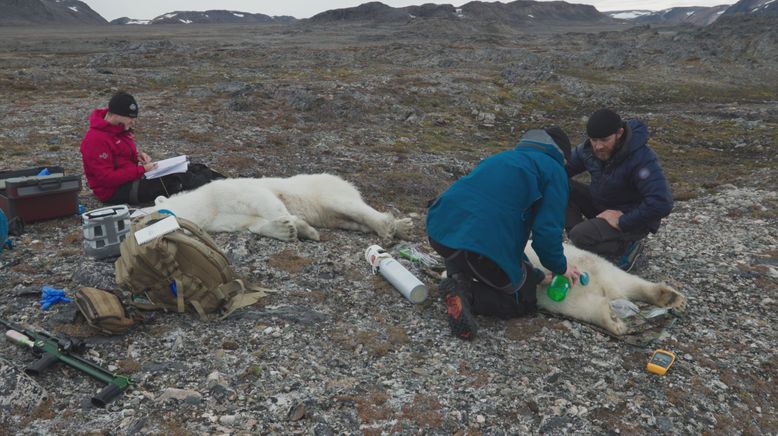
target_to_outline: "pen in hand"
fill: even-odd
[[[139,158],[140,156],[140,163],[146,165],[144,164],[148,164],[152,162],[152,160],[150,156],[144,152],[141,152]]]
[[[148,172],[149,171],[156,169],[158,165],[157,163],[153,162],[149,155],[144,152],[139,153],[140,163],[144,166],[144,171]]]

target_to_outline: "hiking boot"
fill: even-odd
[[[624,254],[619,258],[617,259],[616,264],[619,268],[627,272],[631,271],[634,266],[636,261],[638,257],[641,253],[643,248],[643,240],[642,239],[631,242]]]
[[[442,291],[447,308],[448,320],[452,335],[464,340],[470,340],[475,337],[477,330],[477,325],[470,310],[470,303],[467,297],[468,290],[465,282],[457,280],[453,278],[446,278],[440,283],[439,288]]]

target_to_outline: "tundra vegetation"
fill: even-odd
[[[9,342],[0,344],[4,391],[14,393],[14,402],[0,402],[2,433],[204,434],[217,432],[298,434],[391,433],[473,434],[488,433],[615,433],[766,434],[778,432],[778,331],[778,264],[776,144],[778,140],[778,29],[773,18],[723,18],[708,27],[542,28],[468,25],[442,20],[381,25],[341,24],[54,27],[0,29],[0,146],[3,170],[61,164],[69,175],[82,173],[79,146],[92,108],[104,105],[117,89],[134,93],[141,107],[135,142],[158,159],[184,153],[231,177],[289,176],[300,173],[333,172],[353,182],[376,209],[416,217],[414,247],[430,253],[423,226],[426,203],[483,158],[512,146],[526,128],[560,124],[575,142],[583,140],[586,116],[606,105],[647,124],[676,196],[676,209],[649,243],[636,273],[654,281],[666,281],[689,296],[689,311],[654,344],[675,351],[680,358],[666,377],[653,376],[643,369],[653,347],[633,347],[586,325],[547,315],[509,321],[479,319],[482,335],[471,344],[450,338],[434,275],[413,264],[407,266],[432,288],[426,303],[412,306],[379,276],[373,276],[361,253],[377,241],[372,235],[324,230],[321,242],[285,243],[248,234],[214,234],[241,276],[279,292],[221,322],[202,323],[192,314],[154,313],[126,336],[101,339],[79,320],[72,305],[58,305],[44,313],[35,300],[44,284],[71,291],[85,285],[117,291],[112,264],[85,257],[78,216],[32,224],[0,258],[1,317],[85,338],[92,344],[88,358],[132,376],[137,384],[103,411],[85,406],[97,384],[70,369],[55,369],[38,378],[26,397],[8,386],[30,355]],[[99,206],[85,185],[78,198],[89,210]],[[18,386],[34,383],[19,375]]]

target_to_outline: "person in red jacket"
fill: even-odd
[[[107,108],[97,108],[91,114],[89,120],[89,128],[80,147],[84,169],[88,184],[96,197],[104,203],[113,204],[140,204],[153,202],[155,198],[161,195],[168,196],[186,189],[193,189],[215,178],[224,178],[221,174],[211,171],[205,165],[197,164],[191,165],[188,172],[180,174],[174,174],[152,179],[143,178],[145,173],[156,168],[149,155],[143,152],[139,153],[133,139],[133,127],[138,116],[139,108],[135,98],[126,92],[120,91],[112,96]]]

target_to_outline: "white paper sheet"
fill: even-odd
[[[172,232],[180,228],[175,216],[169,216],[155,223],[135,232],[134,235],[138,244],[141,245],[164,235]]]
[[[143,175],[148,179],[158,178],[170,174],[187,172],[188,166],[188,162],[186,154],[156,162],[158,167],[154,170],[148,171]]]

